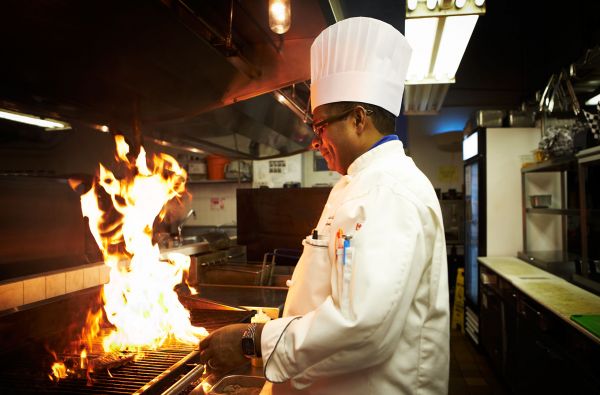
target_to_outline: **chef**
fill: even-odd
[[[311,101],[315,136],[313,147],[321,152],[329,167],[343,175],[331,192],[314,232],[303,240],[304,250],[293,274],[282,318],[263,324],[236,324],[217,330],[200,343],[201,359],[213,369],[225,371],[243,363],[246,357],[262,357],[267,384],[262,393],[287,394],[447,394],[449,367],[449,309],[445,241],[441,211],[432,185],[404,152],[403,144],[393,132],[395,119],[399,114],[411,49],[405,37],[389,24],[372,18],[358,17],[341,21],[325,29],[311,46]]]

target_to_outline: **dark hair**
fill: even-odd
[[[395,131],[395,124],[396,116],[390,112],[376,105],[359,102],[338,102],[330,104],[332,110],[336,112],[340,112],[348,111],[354,107],[361,106],[365,108],[365,110],[370,110],[374,113],[371,116],[374,125],[377,130],[384,135],[393,134]]]

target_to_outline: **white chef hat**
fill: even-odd
[[[364,17],[356,17],[343,20],[329,27],[320,33],[311,46],[311,109],[313,110],[320,105],[343,101],[362,102],[379,106],[399,116],[406,75],[412,50],[404,36],[391,25],[376,19]]]

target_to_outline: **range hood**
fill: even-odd
[[[320,0],[292,0],[292,27],[286,34],[280,36],[268,30],[268,0],[127,0],[6,0],[0,15],[0,30],[5,38],[0,66],[0,105],[5,108],[37,114],[62,120],[110,126],[111,130],[129,131],[138,124],[144,137],[180,144],[197,146],[207,151],[228,152],[235,157],[257,157],[257,152],[214,141],[228,141],[227,136],[244,136],[253,144],[264,144],[283,154],[306,148],[310,142],[310,130],[298,114],[280,103],[272,92],[294,88],[301,108],[308,102],[307,91],[304,82],[310,78],[309,52],[312,42],[319,32],[334,21],[329,2]]]

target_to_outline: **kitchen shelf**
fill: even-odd
[[[522,185],[523,235],[523,251],[518,254],[520,258],[532,264],[566,279],[595,293],[600,294],[600,275],[597,263],[600,259],[600,246],[597,241],[600,233],[600,145],[580,151],[575,156],[550,160],[521,169]],[[556,203],[560,208],[536,208],[528,207],[527,191],[529,184],[547,176],[532,175],[536,173],[556,173],[555,182],[560,182]],[[527,241],[541,240],[552,232],[540,231],[541,226],[551,226],[559,222],[562,243],[555,243],[562,251],[534,251],[548,247],[553,248],[553,242],[531,244]],[[544,215],[548,216],[555,215],[558,219],[542,218]],[[537,238],[532,236],[533,232],[538,232]],[[548,191],[537,192],[533,194],[548,193]]]
[[[526,208],[526,212],[528,213],[537,214],[544,214],[563,215],[567,215],[576,216],[580,215],[580,210],[578,209],[569,209],[549,208]]]
[[[570,168],[574,168],[576,163],[574,155],[568,157],[556,158],[547,160],[543,162],[538,163],[527,166],[521,169],[521,173],[544,172],[549,172],[562,171],[566,170]]]
[[[540,268],[570,281],[576,269],[581,270],[575,265],[581,263],[580,251],[579,224],[581,220],[582,212],[579,206],[579,196],[577,160],[574,156],[552,159],[521,169],[522,191],[523,251],[518,254],[519,258]],[[553,207],[541,208],[527,207],[529,203],[529,193],[538,194],[550,193],[554,189],[553,195],[557,198]],[[543,187],[551,190],[530,192],[530,188],[534,188],[540,177],[551,182]],[[557,250],[553,251],[539,251],[544,249]],[[533,173],[555,173],[545,175]]]

